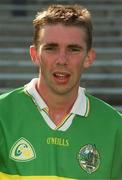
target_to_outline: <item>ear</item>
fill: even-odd
[[[30,47],[30,54],[32,62],[36,65],[39,65],[39,59],[37,51],[34,45],[33,45],[31,46]]]
[[[91,48],[87,54],[86,58],[84,62],[84,68],[89,68],[93,63],[96,58],[96,53],[94,49],[92,47],[92,50]]]

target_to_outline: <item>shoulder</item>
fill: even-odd
[[[11,91],[3,94],[1,95],[0,96],[0,108],[5,105],[9,103],[11,105],[12,102],[19,98],[21,98],[22,94],[24,94],[24,88],[22,87],[20,88],[18,88]]]
[[[120,119],[122,122],[122,114],[119,112],[113,107],[111,105],[100,99],[87,93],[86,92],[86,96],[89,98],[90,106],[90,110],[91,114],[93,114],[95,116],[101,117],[100,116],[105,119]]]

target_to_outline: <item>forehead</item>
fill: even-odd
[[[60,24],[56,24],[58,25],[50,25],[44,26],[44,27],[40,29],[39,35],[39,39],[41,43],[55,42],[58,43],[79,43],[77,44],[85,43],[86,35],[85,30],[83,28],[75,26],[67,26]]]

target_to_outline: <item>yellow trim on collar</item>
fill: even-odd
[[[90,111],[90,102],[88,97],[86,97],[87,104],[86,105],[86,111],[84,116],[87,117]]]
[[[60,124],[56,126],[55,130],[56,128],[56,130],[62,127],[63,125],[69,118],[72,114],[70,113],[64,118],[63,118]]]
[[[59,125],[56,126],[55,130],[59,130],[57,129],[61,128],[62,125],[63,127],[63,125],[68,119],[72,114],[70,113],[64,117]],[[49,116],[49,112],[48,114],[49,111],[48,108],[44,108],[43,111]],[[49,118],[50,118],[51,117],[49,117]]]

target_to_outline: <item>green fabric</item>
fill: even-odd
[[[11,174],[17,174],[23,176],[34,176],[38,175],[53,176],[59,176],[80,179],[122,179],[122,116],[117,112],[113,108],[102,101],[88,94],[88,97],[90,101],[90,111],[88,117],[75,116],[73,122],[69,128],[64,132],[56,130],[52,130],[46,123],[35,105],[30,97],[24,91],[22,87],[16,90],[9,93],[0,96],[0,172]],[[100,165],[94,172],[90,173],[86,172],[80,165],[78,158],[79,152],[81,148],[89,144],[91,144],[96,147],[100,160]],[[12,150],[17,141],[22,140],[20,139],[24,139],[32,145],[32,149],[35,153],[35,157],[33,159],[25,161],[17,161],[11,158],[10,154]],[[18,151],[17,153],[22,153]]]

